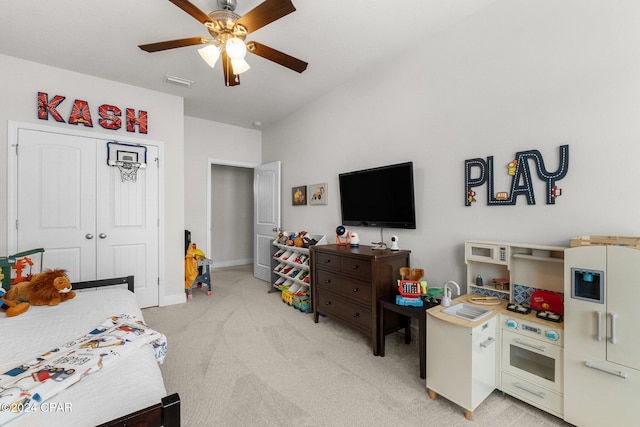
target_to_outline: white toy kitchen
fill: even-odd
[[[640,392],[640,340],[636,338],[640,320],[630,315],[640,293],[640,275],[634,271],[640,263],[639,238],[611,238],[585,237],[571,240],[571,248],[495,242],[465,241],[468,293],[453,300],[449,308],[438,306],[427,310],[427,388],[432,399],[440,395],[461,406],[470,420],[474,411],[493,390],[498,389],[504,392],[578,426],[631,425],[636,422],[631,403]],[[478,307],[484,314],[477,318],[464,317],[456,307]],[[456,365],[461,367],[455,375],[443,375],[442,362],[452,363]]]

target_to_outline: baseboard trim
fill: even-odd
[[[167,296],[161,297],[160,306],[166,306],[184,303],[186,302],[186,296],[185,292],[180,294],[169,295]]]
[[[248,258],[250,259],[245,259],[235,260],[212,262],[211,268],[220,268],[238,266],[242,265],[253,264],[253,258]]]

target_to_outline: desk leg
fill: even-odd
[[[378,304],[378,309],[377,328],[376,335],[375,339],[377,340],[377,353],[374,347],[374,354],[379,356],[384,357],[385,353],[385,342],[384,319],[384,305],[381,301]]]
[[[419,349],[420,371],[420,377],[425,380],[426,376],[426,313],[419,318]]]
[[[411,340],[411,317],[407,316],[403,316],[405,335],[405,344],[410,344]]]

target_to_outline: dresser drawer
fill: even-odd
[[[372,298],[371,285],[369,282],[361,282],[333,272],[321,270],[317,270],[316,277],[316,282],[313,286],[317,286],[318,291],[322,291],[327,290],[352,300],[355,300],[368,305],[371,305]]]
[[[340,272],[351,275],[360,279],[369,281],[371,278],[371,261],[367,260],[359,259],[355,258],[343,257],[341,260]]]
[[[344,321],[350,323],[367,332],[370,332],[372,327],[371,320],[371,310],[367,308],[351,303],[336,295],[329,292],[319,292],[317,294],[317,310],[321,313],[331,315]]]
[[[339,255],[335,255],[323,253],[319,252],[316,256],[316,266],[314,267],[321,268],[332,269],[338,271],[340,268],[341,262],[341,258]]]

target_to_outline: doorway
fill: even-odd
[[[237,233],[242,227],[242,241],[246,242],[246,235],[252,236],[251,253],[243,248],[239,259],[237,254],[224,262],[211,257],[213,266],[221,267],[244,264],[254,262],[254,277],[270,282],[271,243],[276,229],[280,229],[280,199],[281,193],[280,160],[262,165],[232,162],[209,159],[207,190],[206,247],[209,254],[215,253],[214,246],[222,251],[228,252],[230,246],[236,245]],[[212,173],[216,167],[228,166],[236,169],[220,169],[220,175],[228,174],[235,175],[235,191],[221,188],[219,192],[211,189],[218,184],[213,182]],[[219,217],[226,219],[212,228],[214,211],[218,212]],[[244,213],[235,205],[235,201],[240,198],[247,201],[243,203]],[[250,215],[247,207],[252,206]],[[228,242],[227,247],[223,246],[224,241]],[[253,198],[253,203],[249,202],[249,198]],[[248,217],[253,222],[246,222]],[[230,194],[227,198],[223,194]]]
[[[210,196],[208,227],[208,244],[207,255],[213,262],[212,267],[217,268],[248,264],[253,264],[253,212],[254,208],[253,191],[253,167],[213,163],[210,166],[209,192]]]

